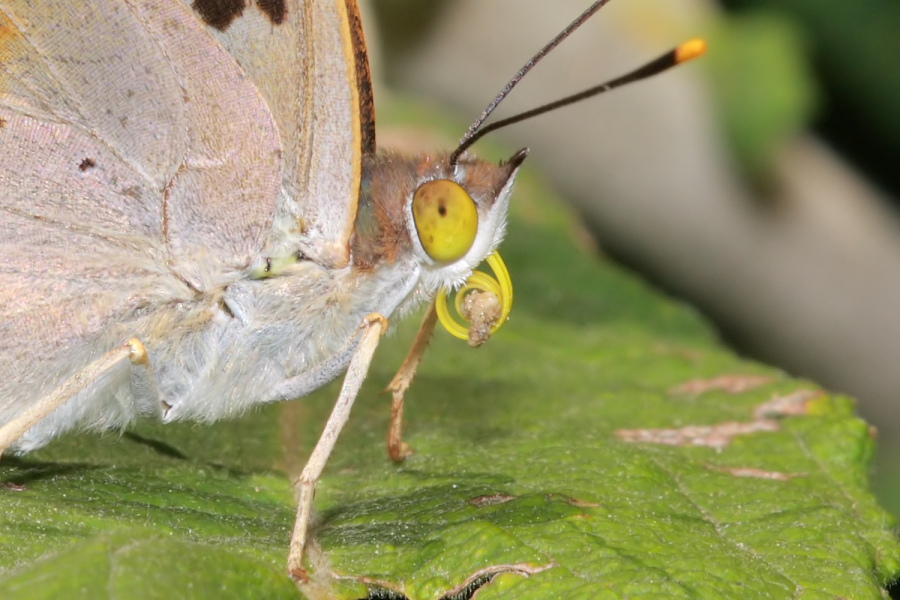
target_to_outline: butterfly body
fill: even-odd
[[[355,235],[350,238],[351,262],[343,268],[326,267],[301,255],[302,231],[287,233],[276,218],[268,237],[278,241],[251,258],[243,269],[209,268],[190,281],[165,260],[164,241],[150,236],[142,238],[129,231],[105,233],[119,245],[114,260],[87,252],[78,257],[90,273],[86,279],[103,278],[105,282],[100,292],[82,284],[88,296],[67,298],[67,313],[19,317],[20,328],[49,315],[56,322],[98,324],[57,353],[43,353],[25,369],[17,368],[0,383],[4,421],[9,421],[98,358],[134,336],[146,346],[153,372],[155,391],[135,382],[130,364],[122,363],[31,428],[13,447],[20,452],[40,447],[62,432],[73,429],[122,429],[143,415],[169,421],[190,419],[208,422],[238,415],[257,404],[300,397],[335,379],[346,369],[355,349],[355,333],[368,314],[404,314],[432,299],[441,287],[461,284],[502,239],[512,180],[520,162],[499,166],[468,159],[455,167],[461,184],[470,188],[485,224],[467,258],[446,266],[430,259],[419,244],[410,208],[413,193],[423,182],[451,176],[443,158],[411,159],[383,153],[366,161]],[[30,306],[52,306],[52,298],[35,298],[20,274],[5,274],[4,305],[11,308],[13,293],[31,293]],[[32,211],[32,235],[41,239],[61,233],[59,226]],[[19,336],[0,341],[3,355],[33,350],[34,336]],[[72,284],[71,272],[56,278],[50,269],[40,281],[53,290]],[[49,266],[36,247],[30,255],[36,269]],[[287,255],[276,253],[284,245],[296,249]],[[214,259],[214,249],[199,249]],[[108,277],[118,267],[123,277]]]
[[[89,0],[0,0],[0,451],[30,452],[69,430],[123,429],[140,417],[209,421],[238,415],[256,404],[302,397],[346,372],[341,394],[298,483],[299,502],[288,564],[294,578],[305,578],[301,563],[315,486],[365,376],[388,319],[430,300],[445,286],[460,285],[501,240],[513,180],[525,153],[505,165],[491,165],[464,157],[428,156],[410,159],[375,152],[371,86],[358,12],[354,0],[273,0],[254,6],[210,0]],[[456,214],[455,203],[444,203],[447,186],[460,188],[469,225],[462,251],[441,252],[442,235],[429,229],[424,247],[413,207],[423,188],[440,201],[424,208],[437,223]],[[406,451],[399,434],[401,392],[396,399],[389,446],[398,461]],[[415,369],[404,374],[404,391]]]

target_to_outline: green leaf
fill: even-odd
[[[512,320],[485,346],[474,351],[443,332],[436,336],[407,398],[406,438],[417,452],[399,467],[388,460],[384,446],[391,399],[381,393],[411,343],[417,324],[407,323],[385,341],[317,491],[316,547],[310,552],[315,586],[299,591],[283,573],[294,510],[289,474],[297,475],[336,397],[337,383],[303,400],[264,408],[240,419],[211,426],[146,424],[123,436],[67,436],[26,458],[4,457],[0,473],[9,486],[0,492],[0,598],[218,598],[365,597],[368,585],[384,598],[394,589],[415,600],[480,589],[477,598],[883,598],[883,586],[900,574],[900,548],[890,529],[892,521],[867,490],[867,467],[874,443],[869,428],[854,415],[852,401],[733,355],[694,311],[656,293],[632,275],[593,256],[577,226],[532,172],[525,173],[517,189],[508,239],[501,248],[517,286]]]

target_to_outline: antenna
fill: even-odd
[[[597,0],[585,11],[547,44],[523,66],[469,128],[456,149],[449,157],[449,165],[455,168],[462,153],[488,133],[507,126],[600,94],[629,83],[645,79],[704,54],[708,47],[703,39],[692,39],[638,68],[624,75],[574,94],[482,127],[485,121],[509,93],[542,58],[557,46],[610,0]]]

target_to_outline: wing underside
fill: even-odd
[[[29,404],[127,336],[150,333],[128,329],[129,324],[169,303],[191,298],[193,293],[217,286],[247,267],[258,255],[271,228],[281,188],[281,153],[279,134],[267,104],[254,85],[186,5],[173,0],[93,0],[82,2],[63,0],[0,0],[0,357],[0,410]]]
[[[206,24],[254,82],[267,102],[278,125],[284,148],[283,195],[281,209],[295,219],[298,230],[302,231],[303,251],[309,257],[327,266],[343,266],[349,259],[349,240],[355,220],[360,184],[362,156],[375,150],[374,115],[368,60],[356,0],[282,0],[224,3],[214,0],[184,0]]]
[[[0,357],[0,418],[30,404],[128,336],[165,336],[166,321],[152,318],[167,305],[183,303],[228,282],[261,256],[279,216],[295,220],[305,254],[329,266],[346,265],[358,198],[362,156],[374,151],[374,131],[368,66],[355,0],[259,1],[218,22],[202,11],[204,1],[152,0],[0,0]]]

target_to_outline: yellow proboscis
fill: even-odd
[[[485,259],[495,274],[496,278],[480,271],[474,271],[467,281],[464,287],[458,290],[454,303],[456,311],[464,321],[469,321],[462,313],[462,304],[467,294],[474,290],[494,293],[499,299],[501,303],[501,316],[491,330],[494,334],[508,319],[513,303],[513,288],[509,272],[499,254],[495,252]],[[435,301],[438,318],[447,331],[456,337],[464,340],[468,339],[469,329],[458,322],[450,313],[448,306],[448,290],[444,288],[439,291]]]

